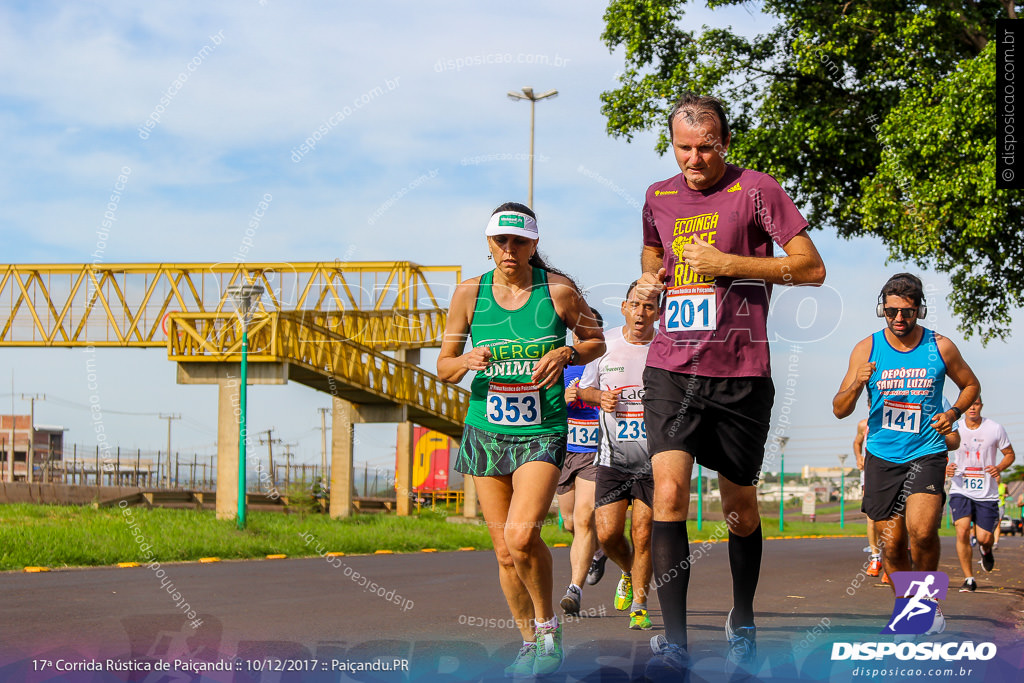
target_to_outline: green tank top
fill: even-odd
[[[563,381],[543,390],[530,380],[538,359],[553,349],[565,346],[567,328],[555,310],[548,287],[546,270],[534,267],[531,291],[528,301],[517,310],[507,310],[499,306],[493,295],[493,270],[481,276],[470,332],[474,347],[487,346],[491,351],[490,365],[486,370],[477,372],[472,382],[470,403],[465,422],[473,427],[495,433],[511,435],[567,434],[567,423]]]

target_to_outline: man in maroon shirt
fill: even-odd
[[[652,545],[653,569],[667,633],[652,639],[654,655],[648,664],[648,678],[675,676],[686,672],[686,597],[690,565],[686,522],[694,461],[718,472],[723,508],[729,527],[729,549],[734,605],[725,625],[728,642],[727,671],[750,667],[756,655],[753,599],[760,571],[762,539],[755,486],[759,478],[774,397],[766,325],[772,284],[822,284],[826,268],[806,231],[807,223],[773,177],[725,163],[724,156],[732,139],[722,104],[714,98],[688,94],[679,99],[669,118],[672,145],[681,174],[649,187],[643,214],[644,243],[639,294],[654,299],[664,295],[659,329],[648,354],[644,404],[655,485]],[[773,256],[773,242],[782,247],[785,256]]]

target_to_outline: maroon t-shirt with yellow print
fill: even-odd
[[[807,222],[774,177],[728,164],[722,180],[703,192],[689,188],[682,174],[649,186],[643,212],[644,245],[664,249],[664,266],[668,274],[659,327],[648,354],[647,366],[707,377],[770,377],[770,359],[766,325],[772,286],[760,280],[743,280],[727,277],[712,278],[695,274],[680,258],[684,244],[696,236],[723,252],[742,256],[773,257],[773,242],[783,246],[807,226]]]

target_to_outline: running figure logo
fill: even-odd
[[[896,598],[891,621],[880,633],[887,634],[925,634],[933,624],[937,607],[937,600],[946,598],[949,581],[948,574],[938,572],[895,572],[890,575],[897,596],[905,596]]]

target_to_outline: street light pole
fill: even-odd
[[[783,437],[777,436],[773,439],[779,444],[780,450],[780,494],[779,517],[779,530],[781,533],[784,529],[784,477],[785,473],[784,462],[784,448],[790,437]]]
[[[840,524],[841,530],[845,525],[845,469],[844,465],[847,455],[845,452],[838,455],[841,466],[841,482],[840,501],[841,505],[840,510]]]
[[[702,472],[702,466],[698,464],[697,488],[698,502],[697,529],[701,531],[703,523],[703,502],[702,479],[703,479]]]
[[[534,150],[535,110],[535,103],[540,100],[557,96],[558,90],[550,90],[539,95],[535,95],[533,88],[528,86],[522,88],[521,92],[508,91],[508,97],[513,100],[529,100],[531,107],[530,136],[529,165],[528,201],[528,205],[532,210],[533,206]]]
[[[238,502],[237,525],[239,529],[244,529],[246,524],[246,471],[247,437],[246,415],[247,411],[247,376],[248,330],[251,308],[265,290],[260,285],[237,285],[228,288],[227,292],[232,298],[241,321],[242,333],[240,380],[239,395],[239,453]]]
[[[14,385],[14,372],[12,368],[11,390],[11,402],[12,406],[11,411],[11,419],[10,438],[8,443],[6,481],[9,482],[14,482],[15,439],[16,433],[16,415]]]

